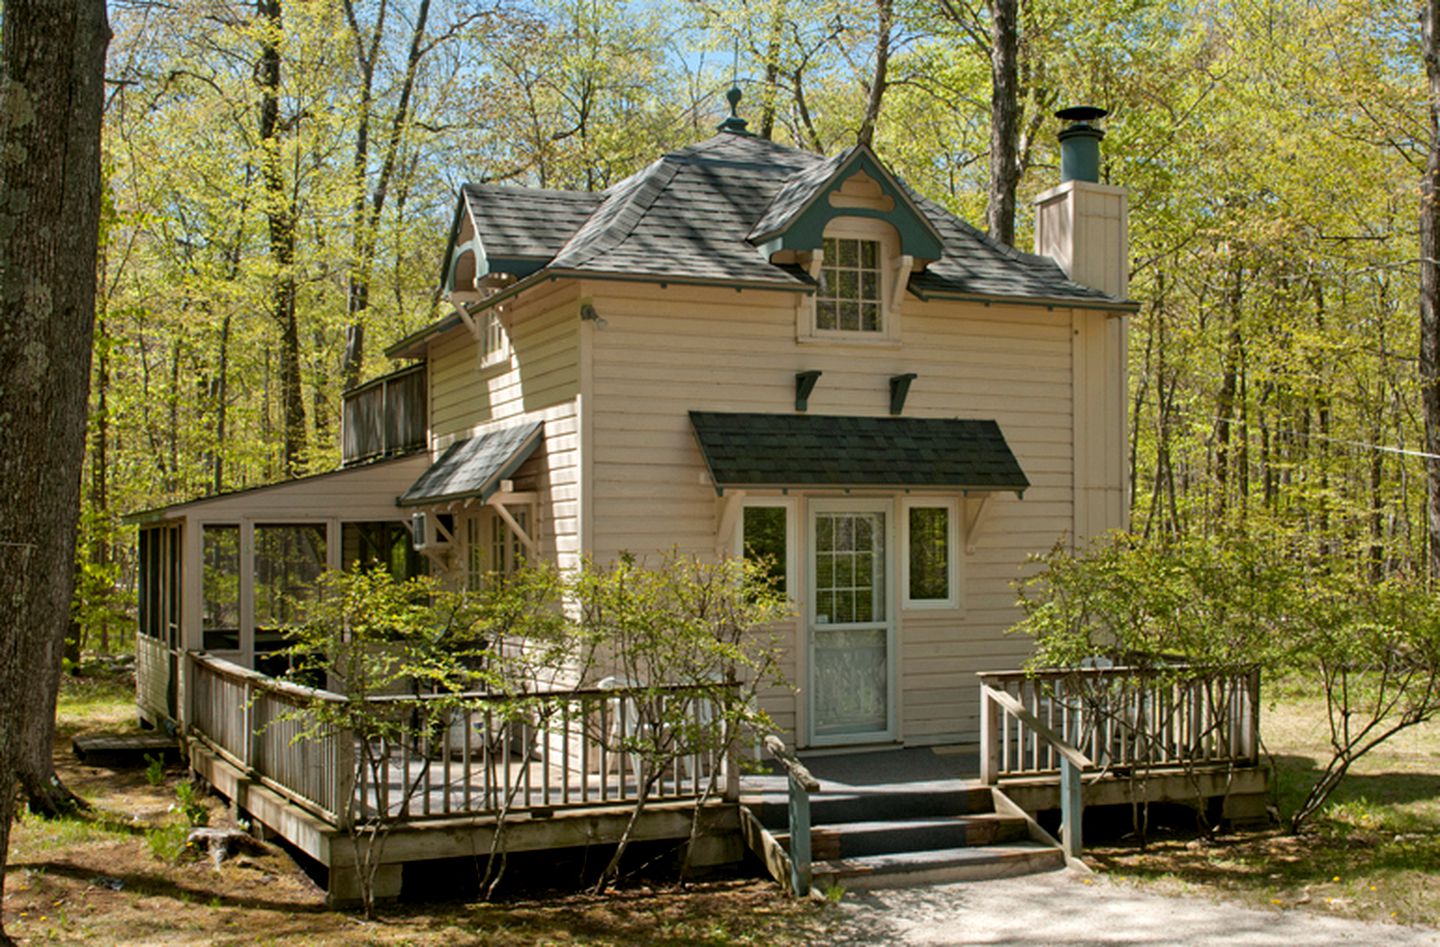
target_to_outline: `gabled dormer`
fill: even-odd
[[[921,211],[905,188],[867,146],[860,145],[793,175],[779,190],[747,238],[771,264],[802,266],[816,282],[816,293],[797,309],[797,337],[803,340],[896,341],[900,337],[899,310],[911,276],[944,255],[944,242],[930,219]]]

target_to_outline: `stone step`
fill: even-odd
[[[1027,838],[1026,822],[1021,818],[1000,816],[994,812],[958,816],[857,822],[816,826],[812,829],[812,860],[816,861],[938,849],[957,848],[1023,840]],[[776,838],[788,849],[788,833],[779,833]]]
[[[981,880],[1030,874],[1063,868],[1066,864],[1063,852],[1057,847],[1027,841],[972,847],[962,847],[834,859],[813,862],[812,885],[819,890],[838,885],[848,890],[863,890],[888,887]]]
[[[824,790],[811,796],[811,822],[813,826],[874,821],[899,820],[993,813],[992,791],[984,785],[952,781],[941,783],[917,783],[867,788],[861,792],[837,792]],[[743,800],[753,810],[764,826],[773,830],[788,828],[788,799],[784,794],[767,792],[763,795]]]

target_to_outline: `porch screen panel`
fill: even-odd
[[[141,635],[158,638],[158,613],[157,592],[159,580],[158,555],[159,547],[159,531],[155,529],[140,529],[138,537],[138,551],[139,573],[137,581],[137,607],[138,629]]]
[[[235,525],[207,525],[203,528],[202,547],[202,641],[206,651],[238,651],[241,647],[240,620],[240,528]]]
[[[346,570],[353,571],[358,567],[362,570],[383,567],[397,580],[403,580],[428,573],[428,563],[424,556],[414,550],[411,531],[406,524],[391,521],[343,522],[341,531],[342,561]]]
[[[314,599],[316,582],[326,567],[326,527],[320,524],[257,524],[254,528],[254,649],[257,654],[280,649],[284,644],[281,628],[304,620],[305,606]]]

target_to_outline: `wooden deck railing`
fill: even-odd
[[[1006,694],[1057,736],[1077,748],[1095,767],[1112,771],[1181,769],[1198,766],[1257,765],[1259,761],[1259,673],[1253,670],[1239,673],[1192,672],[1182,665],[1160,669],[1112,668],[981,673],[981,774],[986,782],[1058,773],[1060,757],[1052,743],[1040,736],[1036,726],[1003,711],[993,695]]]
[[[423,363],[396,371],[344,392],[342,398],[342,465],[348,466],[374,458],[421,449],[426,445],[426,375]]]
[[[383,725],[370,734],[330,733],[315,739],[296,739],[310,729],[306,708],[314,701],[346,701],[343,695],[290,685],[205,654],[190,654],[190,731],[281,793],[339,826],[348,818],[414,821],[574,807],[624,805],[637,800],[643,778],[650,774],[649,800],[691,800],[714,792],[730,800],[738,795],[737,769],[718,748],[717,730],[725,725],[720,703],[734,697],[733,686],[716,686],[568,690],[509,697],[474,692],[445,698],[404,696],[368,698]],[[656,741],[666,748],[669,764],[662,774],[643,773],[641,748]]]
[[[265,784],[338,825],[347,814],[346,795],[353,785],[354,761],[353,737],[349,733],[328,732],[301,734],[314,729],[299,715],[315,701],[344,701],[342,695],[283,682],[212,656],[193,652],[188,655],[186,732],[191,736],[199,736],[236,765],[258,777]]]
[[[156,718],[169,718],[174,712],[171,702],[171,689],[174,685],[171,676],[171,652],[164,640],[145,634],[136,634],[135,673],[138,704]]]
[[[1120,668],[1070,669],[981,673],[981,779],[992,786],[1007,780],[1059,776],[1063,847],[1071,857],[1079,857],[1082,845],[1082,777],[1186,770],[1195,767],[1259,765],[1259,673],[1255,670],[1238,673],[1201,672],[1180,665],[1156,669]]]

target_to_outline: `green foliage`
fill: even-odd
[[[187,840],[190,829],[189,824],[173,823],[147,830],[145,836],[147,845],[152,856],[158,860],[169,863],[177,862],[185,854],[187,847]]]
[[[187,779],[176,785],[176,794],[178,805],[188,827],[192,828],[205,826],[209,824],[209,811],[203,800],[204,790],[193,780]]]
[[[1091,655],[1108,655],[1120,663],[1160,668],[1177,659],[1201,670],[1227,671],[1257,666],[1275,675],[1302,675],[1321,684],[1329,723],[1331,755],[1290,818],[1296,830],[1323,806],[1355,761],[1397,733],[1440,715],[1440,602],[1424,583],[1399,574],[1376,579],[1345,557],[1329,552],[1324,540],[1298,531],[1272,531],[1156,542],[1121,534],[1079,556],[1058,548],[1042,559],[1042,572],[1021,584],[1022,621],[1014,629],[1036,637],[1035,666],[1068,667]]]
[[[153,787],[159,787],[165,780],[165,764],[162,756],[147,754],[143,757],[147,763],[145,771],[145,777],[148,784]]]

